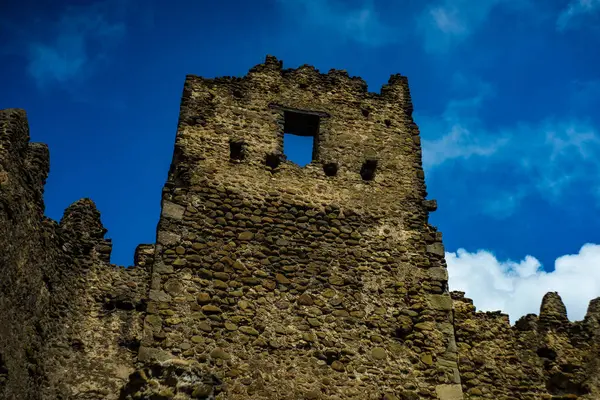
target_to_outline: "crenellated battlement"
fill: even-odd
[[[509,321],[508,314],[498,311],[477,311],[476,307],[472,299],[465,297],[465,292],[459,291],[451,291],[451,295],[456,310],[462,313],[483,319],[487,318],[493,320],[497,319],[519,330],[528,330],[520,328],[520,326],[529,326],[531,321],[535,321],[543,327],[547,329],[561,329],[560,327],[569,327],[584,322],[582,321],[571,322],[567,317],[567,310],[558,292],[547,292],[542,299],[539,316],[535,314],[530,314],[523,316],[512,324]],[[584,321],[588,320],[600,320],[600,297],[590,301]]]
[[[29,141],[29,129],[25,110],[13,108],[15,109],[8,109],[0,110],[0,150],[7,156],[11,155],[13,156],[22,155],[26,152]]]
[[[412,112],[412,104],[407,77],[400,74],[392,74],[387,83],[382,86],[379,92],[369,92],[367,83],[360,77],[350,76],[346,70],[331,69],[326,73],[321,72],[313,66],[306,64],[294,69],[283,69],[283,63],[272,56],[267,56],[265,63],[257,65],[249,70],[247,75],[241,77],[223,76],[225,77],[206,78],[191,74],[186,75],[183,102],[189,99],[192,88],[202,85],[214,89],[221,88],[233,98],[239,100],[250,100],[245,96],[256,95],[263,95],[279,86],[279,80],[285,85],[300,91],[305,91],[317,97],[329,94],[336,94],[338,100],[344,98],[353,100],[357,102],[368,100],[380,101],[382,103],[390,103],[394,107],[400,105],[410,119]]]

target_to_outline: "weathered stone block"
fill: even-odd
[[[164,362],[175,358],[170,352],[156,348],[148,347],[140,347],[138,351],[138,355],[137,357],[138,361],[145,363],[160,362]]]
[[[161,216],[167,218],[171,218],[176,220],[180,220],[183,218],[185,211],[185,207],[171,202],[166,200],[163,200]]]
[[[446,294],[446,295],[431,294],[427,296],[428,303],[432,309],[437,310],[444,311],[448,311],[452,310],[453,304],[452,300],[450,296]]]
[[[448,384],[444,385],[440,385],[436,386],[436,394],[440,400],[463,400],[463,395],[461,386],[457,384],[452,385]]]
[[[167,246],[172,245],[177,243],[181,240],[181,236],[171,232],[167,231],[160,230],[157,235],[157,242],[160,244]]]
[[[161,302],[170,302],[171,300],[171,296],[165,292],[161,290],[150,290],[149,295],[149,299],[154,301]]]
[[[444,248],[443,244],[441,242],[437,242],[429,245],[427,245],[427,249],[426,249],[428,253],[436,255],[442,257],[445,255]]]
[[[170,274],[174,272],[173,266],[172,265],[168,265],[161,261],[158,261],[153,264],[153,272],[159,274]]]
[[[436,267],[435,268],[431,268],[427,270],[427,272],[431,278],[431,279],[439,281],[444,281],[444,282],[448,280],[448,273],[446,268]]]

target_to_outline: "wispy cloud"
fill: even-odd
[[[427,169],[440,165],[449,160],[466,159],[476,156],[490,156],[497,152],[507,142],[507,138],[494,138],[479,136],[475,134],[467,127],[457,123],[449,127],[449,131],[441,137],[433,140],[427,140],[423,142],[423,165]]]
[[[600,0],[572,0],[564,10],[559,15],[556,23],[558,31],[563,31],[569,28],[576,27],[582,18],[586,16],[598,16],[600,13]]]
[[[75,81],[81,81],[89,77],[96,72],[99,67],[109,59],[109,50],[123,38],[126,30],[126,25],[111,8],[112,4],[99,2],[83,6],[66,8],[55,21],[39,23],[38,28],[25,39],[25,44],[28,74],[34,78],[39,87],[44,88],[56,84],[64,84]]]
[[[528,187],[518,186],[509,190],[498,188],[491,190],[493,194],[484,200],[482,206],[483,213],[493,216],[497,219],[503,219],[511,216],[517,211],[522,201],[529,193]]]
[[[487,83],[474,79],[470,80],[460,74],[455,74],[452,81],[454,88],[459,91],[475,87],[475,92],[468,96],[449,101],[442,115],[433,117],[417,116],[423,132],[423,163],[425,168],[429,170],[450,160],[463,160],[479,156],[488,157],[499,151],[506,143],[508,138],[501,136],[487,135],[485,131],[481,126],[478,114],[479,110],[487,99],[494,95],[494,88]]]
[[[541,264],[535,257],[528,255],[519,261],[499,260],[489,251],[481,250],[471,253],[464,249],[446,253],[449,275],[449,289],[464,291],[468,297],[472,298],[478,309],[484,311],[493,311],[500,310],[509,314],[512,323],[520,317],[529,313],[538,314],[543,295],[549,291],[557,291],[566,305],[569,319],[580,320],[584,317],[590,300],[600,295],[600,244],[585,244],[577,254],[563,255],[555,260],[554,271],[545,272]]]
[[[322,32],[329,34],[333,33],[368,46],[378,46],[395,42],[400,39],[399,30],[383,21],[374,5],[372,0],[361,1],[358,5],[350,6],[344,2],[337,2],[333,0],[278,0],[288,14],[295,15],[297,20],[301,20]]]
[[[373,0],[358,0],[350,2],[341,0],[277,0],[284,12],[293,16],[293,20],[301,26],[310,26],[311,31],[335,35],[368,46],[378,46],[399,43],[405,40],[422,40],[426,51],[430,53],[446,53],[479,30],[485,23],[496,8],[503,7],[525,16],[535,18],[536,13],[532,4],[533,0],[477,0],[431,0],[420,2],[377,2]]]
[[[558,203],[573,185],[581,184],[588,194],[596,197],[600,205],[600,136],[598,130],[586,121],[578,120],[570,120],[558,121],[550,119],[535,124],[523,124],[491,132],[481,130],[474,134],[466,128],[459,132],[454,125],[440,139],[424,141],[424,164],[430,171],[448,161],[462,162],[467,171],[490,171],[495,174],[501,171],[502,181],[481,182],[482,186],[498,184],[498,189],[488,188],[481,193],[490,198],[480,199],[483,211],[492,216],[499,218],[510,216],[527,196],[537,193],[551,203]],[[512,182],[510,190],[505,187],[507,182]]]
[[[550,202],[559,202],[571,186],[579,184],[600,202],[600,132],[592,123],[585,119],[570,117],[545,119],[537,122],[519,123],[492,129],[485,126],[479,115],[480,109],[487,99],[493,97],[493,91],[486,85],[475,80],[472,84],[480,89],[471,96],[449,102],[442,116],[416,116],[423,134],[423,164],[429,175],[444,174],[444,164],[449,162],[460,163],[467,174],[472,173],[479,181],[483,170],[499,178],[478,184],[477,189],[484,198],[479,199],[481,211],[498,218],[504,218],[516,211],[521,202],[530,195],[539,194]]]
[[[442,0],[427,7],[419,17],[418,28],[424,39],[426,50],[430,52],[444,52],[450,49],[454,45],[471,35],[486,19],[491,12],[498,4],[503,2],[503,0],[482,0],[475,2],[464,0]]]
[[[515,18],[521,15],[531,18],[535,18],[536,14],[531,0],[481,0],[477,1],[465,0],[435,0],[428,4],[418,17],[417,28],[423,38],[426,51],[430,53],[445,53],[477,32],[489,19],[494,10],[501,7],[515,12]]]
[[[512,157],[520,159],[518,173],[529,179],[527,185],[541,193],[550,201],[558,201],[566,189],[572,184],[577,182],[586,183],[593,193],[599,186],[598,181],[600,177],[600,163],[597,158],[600,154],[600,137],[596,128],[586,121],[573,119],[558,121],[554,119],[548,119],[539,123],[531,125],[522,124],[516,128],[507,130],[512,140],[507,154],[502,155],[508,160]]]

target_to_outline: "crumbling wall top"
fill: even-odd
[[[29,127],[26,112],[21,109],[5,109],[0,111],[0,185],[5,186],[4,195],[12,197],[15,202],[17,197],[22,196],[21,202],[24,203],[24,197],[31,196],[30,205],[38,207],[42,215],[44,210],[43,198],[44,186],[49,173],[50,164],[49,153],[47,145],[39,143],[30,143]]]
[[[256,65],[250,69],[247,75],[240,77],[227,76],[211,78],[206,78],[191,74],[186,75],[186,82],[193,83],[202,83],[208,86],[218,85],[233,86],[232,94],[237,97],[242,96],[244,91],[267,91],[273,88],[269,84],[275,79],[282,79],[290,85],[295,85],[299,89],[310,91],[352,93],[358,100],[363,99],[377,100],[381,102],[401,103],[409,118],[412,114],[413,109],[407,77],[397,73],[391,75],[387,83],[382,86],[379,92],[369,92],[367,82],[360,77],[350,76],[346,69],[330,69],[327,73],[323,73],[313,66],[306,64],[302,65],[297,68],[283,68],[283,61],[279,60],[275,56],[268,55],[264,63]],[[270,76],[272,79],[264,79]]]
[[[25,110],[16,108],[0,110],[0,151],[1,151],[13,154],[21,154],[25,152],[29,143],[29,129]]]

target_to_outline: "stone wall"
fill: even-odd
[[[512,327],[507,316],[499,312],[489,313],[476,312],[471,300],[465,298],[463,292],[452,292],[454,303],[456,338],[459,351],[459,367],[466,399],[488,398],[493,399],[596,399],[600,398],[600,306],[600,298],[591,301],[585,320],[573,323],[568,320],[565,307],[557,293],[549,293],[543,298],[539,317],[533,314],[522,317]]]
[[[43,186],[49,170],[49,154],[45,145],[30,143],[26,114],[21,109],[0,110],[0,275],[0,399],[87,399],[110,398],[100,394],[106,391],[117,393],[133,369],[133,356],[140,338],[135,336],[141,329],[141,313],[144,309],[148,283],[146,269],[139,267],[124,269],[109,264],[111,243],[103,238],[106,232],[93,202],[87,199],[81,200],[70,206],[59,223],[44,217]]]

